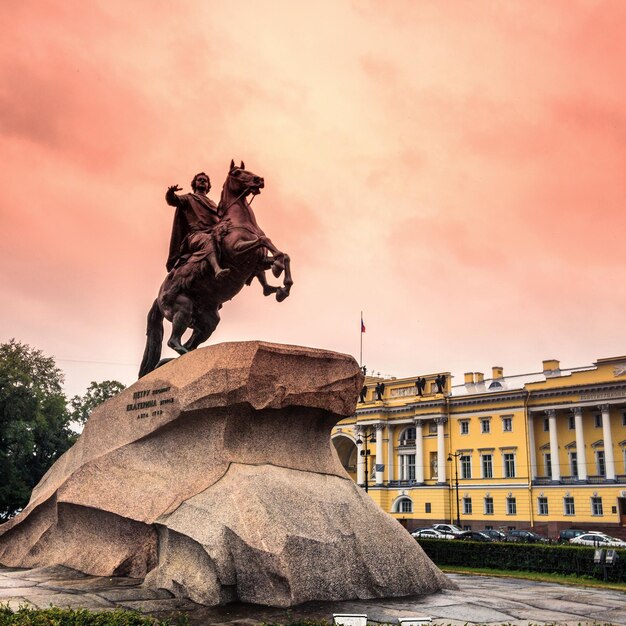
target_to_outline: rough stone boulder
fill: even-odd
[[[196,350],[157,369],[114,398],[94,410],[78,442],[56,462],[33,491],[30,502],[20,514],[0,527],[0,564],[16,567],[63,565],[94,575],[145,577],[145,585],[162,588],[211,606],[236,600],[284,607],[308,601],[399,596],[433,592],[451,585],[407,532],[354,484],[341,465],[330,441],[330,430],[341,419],[353,415],[363,376],[353,358],[326,351],[258,342],[223,344]]]

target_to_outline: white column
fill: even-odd
[[[357,483],[360,486],[364,485],[365,481],[365,458],[361,453],[366,449],[365,442],[361,439],[361,435],[365,433],[362,427],[355,427],[355,434],[357,441]]]
[[[387,460],[386,468],[387,470],[388,481],[390,482],[395,480],[394,475],[394,444],[393,446],[394,433],[395,427],[388,423],[387,426],[388,437]]]
[[[552,481],[560,481],[560,473],[559,456],[557,432],[556,417],[556,410],[552,409],[553,410],[547,410],[546,413],[549,419],[549,435],[550,445],[551,465]]]
[[[437,482],[442,483],[446,482],[446,464],[445,443],[445,439],[444,426],[448,419],[444,417],[434,418],[437,425],[437,446],[438,456],[437,460],[438,466],[438,477]]]
[[[529,410],[528,417],[528,422],[527,426],[528,428],[529,450],[530,472],[530,479],[533,480],[537,478],[537,465],[536,452],[534,432],[534,422],[532,413]]]
[[[383,476],[384,470],[383,443],[383,430],[385,425],[383,422],[375,423],[376,437],[376,452],[375,483],[378,485],[382,485],[384,480]]]
[[[423,425],[424,421],[420,419],[415,419],[415,428],[416,432],[415,447],[415,465],[416,481],[418,484],[424,482],[424,469],[423,446]]]
[[[574,407],[572,410],[574,414],[575,422],[577,472],[577,480],[586,481],[588,477],[586,459],[586,452],[583,427],[582,414],[582,407]]]
[[[602,413],[602,422],[604,447],[606,474],[606,480],[615,480],[616,476],[611,428],[609,408],[609,404],[604,404],[599,407]]]

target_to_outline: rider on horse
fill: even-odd
[[[178,185],[170,186],[166,194],[166,201],[171,206],[176,207],[169,252],[166,268],[169,272],[176,267],[186,266],[182,271],[190,278],[203,274],[206,267],[206,260],[210,264],[216,279],[221,280],[229,274],[231,270],[222,268],[218,261],[218,248],[213,229],[220,219],[216,204],[206,195],[211,187],[209,177],[203,171],[194,176],[191,185],[193,193],[181,195],[176,194],[182,189]]]

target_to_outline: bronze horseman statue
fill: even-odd
[[[140,377],[155,369],[160,361],[163,333],[163,317],[172,322],[172,332],[167,344],[181,355],[193,350],[210,337],[220,321],[219,310],[223,303],[231,299],[256,277],[262,286],[264,295],[276,294],[277,301],[281,302],[289,295],[292,284],[289,256],[277,249],[259,227],[247,198],[259,194],[264,185],[264,179],[246,170],[243,161],[238,168],[232,160],[218,206],[209,199],[210,179],[204,172],[197,174],[191,184],[193,193],[181,195],[175,193],[181,189],[176,185],[169,187],[166,194],[166,202],[176,208],[167,266],[168,273],[148,314],[147,342],[139,373]],[[283,286],[269,286],[264,273],[270,269],[276,278],[284,272]],[[183,345],[182,336],[189,327],[193,332]]]

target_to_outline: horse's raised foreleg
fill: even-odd
[[[276,298],[279,303],[289,296],[291,287],[293,283],[290,266],[290,256],[281,252],[284,269],[285,274],[283,282],[283,286],[278,289],[276,294]]]
[[[179,294],[172,308],[173,312],[171,320],[172,324],[172,332],[167,344],[171,348],[179,354],[182,355],[190,351],[186,347],[182,345],[182,336],[187,329],[191,325],[192,315],[192,304],[190,298]]]
[[[270,285],[268,283],[265,274],[265,270],[263,270],[258,273],[255,276],[263,288],[263,295],[267,296],[271,295],[279,290],[279,287]]]

